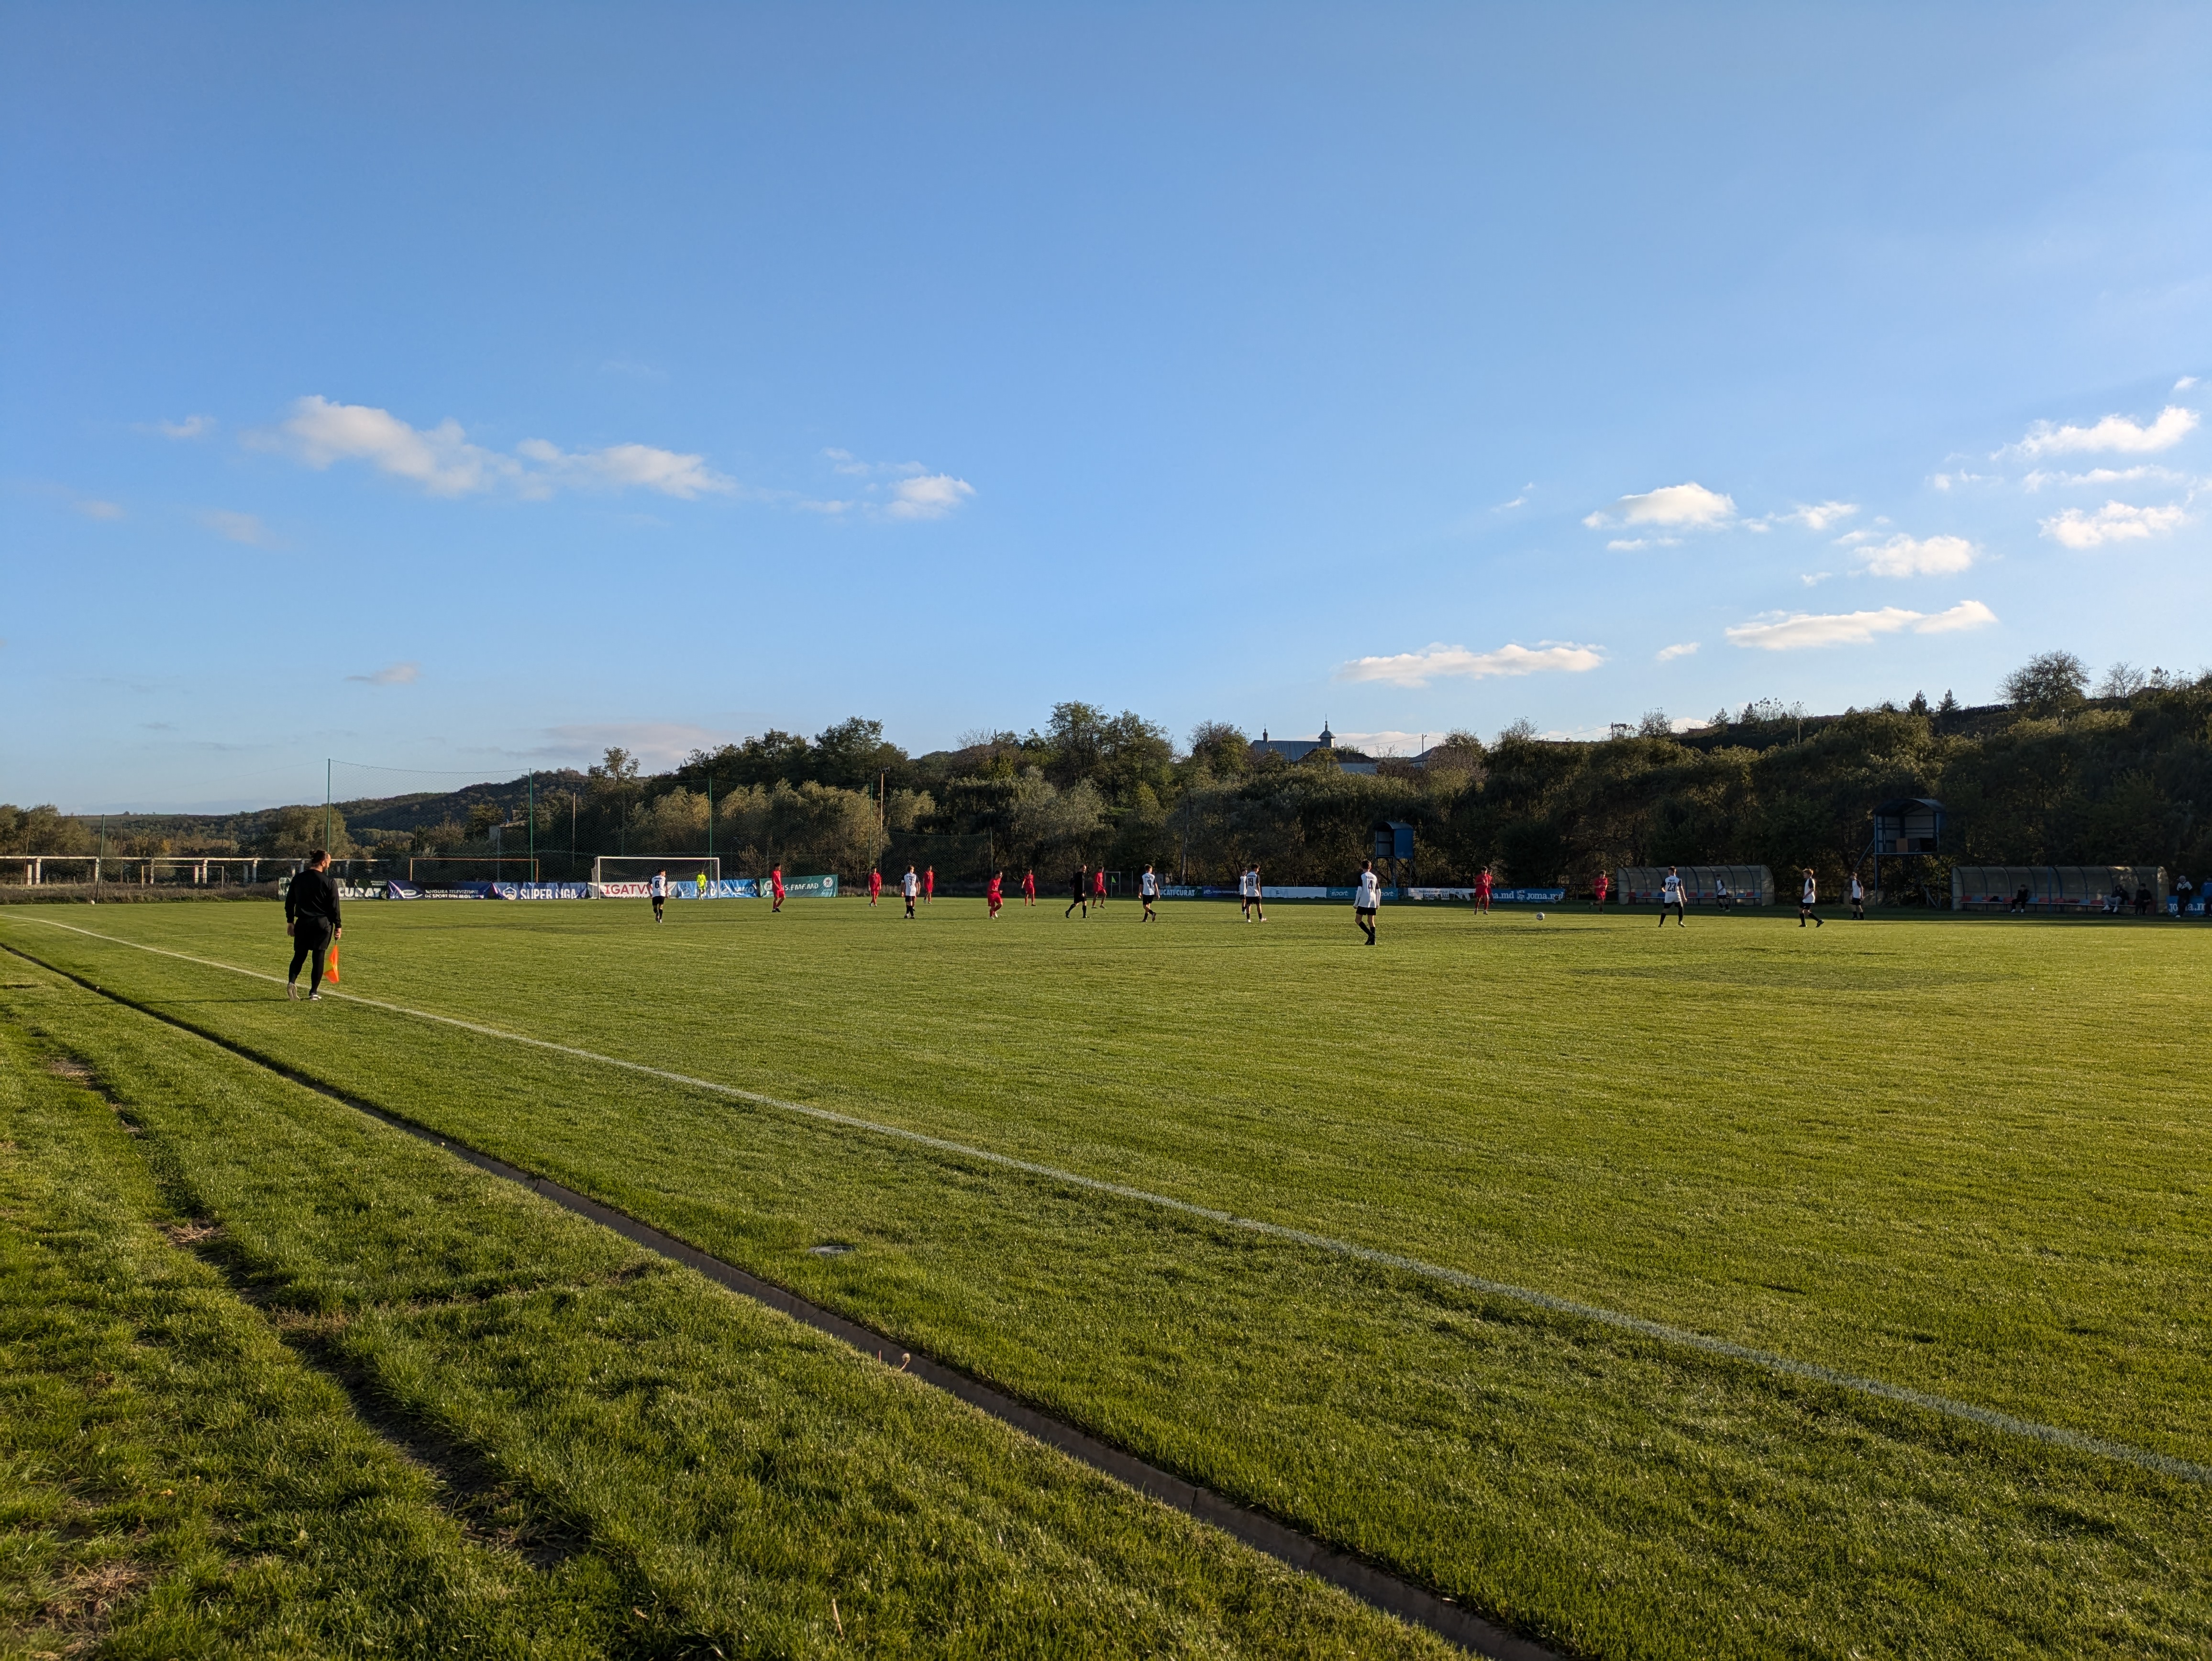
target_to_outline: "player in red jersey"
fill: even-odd
[[[1022,885],[1025,905],[1033,907],[1036,904],[1036,886],[1033,870],[1026,870]]]
[[[869,885],[869,903],[872,907],[878,905],[883,885],[883,879],[879,868],[872,868]]]
[[[1601,912],[1608,894],[1610,886],[1608,875],[1601,870],[1595,877],[1593,885],[1592,910]]]
[[[1107,874],[1102,865],[1095,875],[1093,891],[1093,903],[1102,908],[1107,901]]]
[[[779,861],[772,868],[770,878],[773,900],[772,913],[779,913],[786,897],[785,883]]]
[[[923,897],[926,904],[933,901],[934,884],[933,865],[925,870]]]
[[[1487,866],[1480,872],[1475,885],[1475,904],[1480,914],[1490,913],[1493,883],[1492,873]]]
[[[990,879],[987,891],[989,920],[995,920],[1002,907],[1003,872],[998,872]]]

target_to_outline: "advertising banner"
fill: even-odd
[[[822,897],[833,898],[837,897],[839,879],[835,874],[817,876],[786,877],[787,897]]]
[[[1494,887],[1492,893],[1493,904],[1557,904],[1564,900],[1567,891],[1563,887]],[[1476,893],[1473,887],[1410,887],[1406,891],[1408,898],[1417,900],[1472,900]]]

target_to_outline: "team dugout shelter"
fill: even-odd
[[[2138,897],[2148,894],[2153,910],[2161,915],[2166,910],[2169,891],[2167,871],[2161,866],[2103,866],[1983,867],[1954,866],[1952,872],[1952,906],[1954,910],[1981,912],[2022,910],[2039,915],[2097,915],[2111,910],[2113,894],[2118,892],[2126,909],[2135,910]]]
[[[1752,866],[1689,866],[1674,867],[1682,882],[1686,904],[1717,908],[1724,897],[1729,906],[1768,906],[1775,902],[1775,882],[1771,870],[1764,865]],[[1656,904],[1661,903],[1668,867],[1622,867],[1616,873],[1614,895],[1621,904]]]

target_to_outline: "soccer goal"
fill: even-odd
[[[600,887],[647,884],[654,874],[665,871],[670,882],[696,882],[703,877],[709,885],[721,881],[719,856],[652,855],[599,855],[594,859],[591,881]]]

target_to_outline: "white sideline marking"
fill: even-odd
[[[456,1018],[340,991],[324,994],[367,1007],[632,1072],[821,1122],[876,1135],[1183,1214],[1225,1226],[1522,1303],[1653,1339],[1929,1411],[2072,1451],[2094,1454],[2191,1482],[2212,1486],[2212,1467],[1937,1396],[1753,1348],[1713,1336],[1279,1224],[1249,1218],[896,1126],[889,1125]],[[105,934],[45,918],[23,919],[111,943],[276,984],[284,983],[281,977]]]

